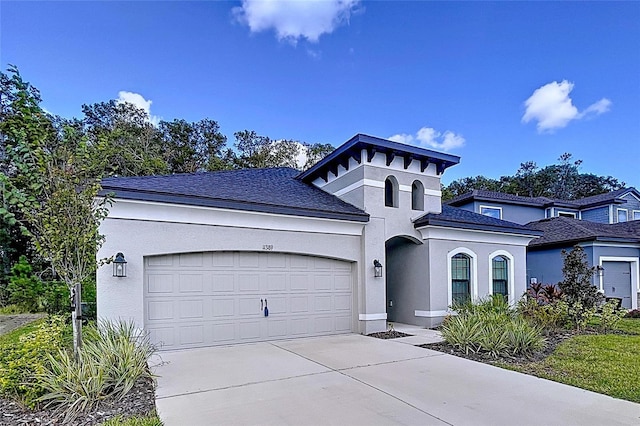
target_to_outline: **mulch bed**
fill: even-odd
[[[155,409],[155,400],[154,383],[152,379],[145,378],[139,380],[131,391],[120,400],[105,400],[99,403],[98,407],[89,413],[85,413],[72,421],[64,421],[64,414],[53,409],[31,410],[12,400],[0,398],[0,426],[14,426],[37,425],[47,426],[51,425],[82,426],[98,425],[107,420],[119,416],[126,418],[138,415],[146,415],[152,413]]]
[[[382,339],[392,339],[404,337],[408,337],[412,336],[412,335],[404,333],[394,330],[388,330],[388,331],[369,334],[368,335],[368,336],[377,338]]]

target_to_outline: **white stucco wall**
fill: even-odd
[[[363,231],[365,224],[324,219],[296,217],[186,206],[119,200],[114,204],[107,219],[101,225],[100,232],[106,236],[106,241],[98,254],[99,259],[112,256],[118,252],[124,253],[127,261],[127,278],[112,278],[112,268],[110,264],[99,268],[97,275],[98,288],[97,299],[99,317],[113,319],[120,318],[133,320],[142,328],[144,320],[143,283],[144,279],[143,260],[145,256],[175,253],[207,251],[263,251],[265,246],[275,252],[293,253],[327,257],[355,262],[354,291],[355,304],[359,308],[354,310],[354,331],[359,332],[381,331],[386,325],[385,320],[369,322],[382,310],[375,301],[380,297],[367,293],[367,282],[373,280],[373,268],[368,268],[363,259]]]

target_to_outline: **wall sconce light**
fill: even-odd
[[[115,259],[113,261],[113,277],[126,277],[126,266],[127,262],[122,252],[119,252],[115,255]]]
[[[598,265],[597,267],[596,265],[596,273],[598,277],[603,277],[604,275],[604,268],[602,266]]]
[[[380,263],[378,259],[376,259],[373,261],[374,269],[374,277],[378,278],[382,277],[382,271],[383,267],[381,263]]]

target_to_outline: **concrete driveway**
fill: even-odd
[[[345,335],[167,352],[161,352],[162,364],[154,369],[158,375],[157,408],[164,425],[227,425],[231,424],[302,425],[384,425],[392,424],[439,425],[640,425],[640,405],[418,347],[404,343],[352,334]]]

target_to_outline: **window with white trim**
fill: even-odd
[[[502,208],[498,207],[484,206],[480,206],[480,214],[484,215],[498,219],[502,219]]]
[[[508,295],[509,281],[508,283],[509,270],[508,259],[505,257],[500,255],[492,258],[492,278],[493,294],[502,294],[508,301]]]
[[[634,222],[636,220],[640,220],[640,210],[634,210],[633,213],[633,218]]]
[[[628,218],[628,211],[625,209],[617,209],[617,221],[618,223],[627,222]]]
[[[558,217],[563,217],[576,218],[576,213],[574,212],[558,211]]]
[[[451,286],[452,304],[461,304],[469,302],[471,299],[471,257],[463,253],[459,253],[451,258]]]

